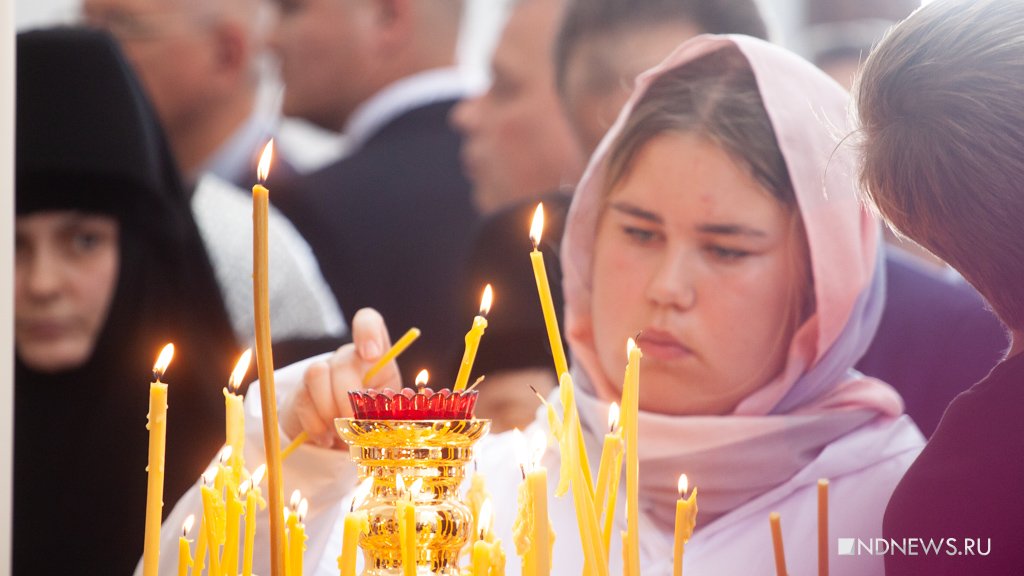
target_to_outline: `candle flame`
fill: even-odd
[[[530,439],[530,449],[531,459],[530,463],[534,469],[538,468],[545,452],[547,447],[547,439],[545,433],[539,429],[534,429],[534,430]]]
[[[362,481],[356,489],[353,495],[350,507],[350,511],[354,511],[358,508],[360,508],[370,493],[373,483],[373,477],[368,477]]]
[[[627,339],[627,356],[636,348],[636,344],[635,340],[631,337]]]
[[[233,450],[232,446],[226,445],[219,451],[217,460],[220,464],[224,464],[228,462],[232,456]]]
[[[527,463],[528,458],[527,453],[527,443],[524,435],[517,427],[512,430],[512,439],[513,451],[517,461],[522,469]]]
[[[415,383],[418,388],[426,387],[429,379],[429,373],[427,369],[422,369],[417,375],[415,379]]]
[[[289,506],[293,512],[297,510],[302,498],[301,495],[300,490],[297,489],[293,491],[291,496]]]
[[[298,522],[301,523],[303,522],[308,512],[308,500],[303,497],[297,507]]]
[[[533,243],[534,250],[539,246],[541,240],[541,236],[544,224],[544,217],[543,204],[539,202],[534,215],[530,231],[530,237]]]
[[[244,481],[239,485],[238,492],[238,497],[241,498],[245,497],[252,489],[253,485],[251,478]]]
[[[484,541],[491,522],[492,506],[490,498],[486,498],[482,504],[479,511],[477,524],[479,531],[479,539]]]
[[[273,139],[269,140],[264,149],[259,160],[257,174],[260,182],[265,182],[269,174],[270,165],[273,154]]]
[[[171,361],[174,354],[174,344],[169,343],[163,347],[153,368],[154,378],[155,381],[160,381]]]
[[[678,491],[681,499],[683,498],[688,489],[688,476],[684,473],[679,476],[678,485]]]
[[[420,495],[422,491],[423,479],[418,477],[410,486],[408,492],[410,501]]]
[[[396,476],[396,490],[399,497],[404,496],[406,490],[406,486],[402,474],[398,473]]]
[[[620,415],[620,410],[618,404],[614,402],[612,402],[609,408],[608,422],[609,430],[610,432],[614,432],[618,424]]]
[[[194,524],[195,520],[195,514],[190,514],[184,522],[182,532],[182,537],[187,538],[188,535]]]
[[[211,467],[201,474],[202,482],[204,486],[213,486],[218,472],[216,467]]]
[[[252,353],[252,349],[248,347],[241,355],[238,360],[230,377],[229,384],[229,388],[233,393],[237,393],[241,385],[242,381],[250,366]]]
[[[493,300],[493,293],[492,289],[491,284],[487,284],[484,290],[481,301],[480,310],[480,316],[487,316],[491,308]]]
[[[262,464],[256,468],[252,474],[250,479],[254,488],[258,487],[263,479],[266,472],[266,464]]]

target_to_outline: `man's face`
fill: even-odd
[[[171,132],[178,126],[188,126],[206,105],[213,85],[211,78],[216,72],[216,41],[212,28],[212,13],[203,3],[192,0],[83,0],[83,12],[86,23],[109,31],[118,41],[142,82],[162,122]]]
[[[373,17],[372,0],[279,0],[280,17],[269,44],[279,58],[285,90],[283,109],[284,115],[300,117],[330,130],[340,131],[354,109],[374,92],[370,74],[374,65],[372,47]]]
[[[479,97],[460,103],[453,113],[452,124],[466,136],[462,152],[464,167],[474,185],[474,198],[480,211],[490,212],[521,199],[553,191],[563,185],[575,185],[582,171],[583,159],[574,140],[554,87],[552,52],[553,39],[561,10],[561,2],[554,0],[524,0],[514,8],[492,59],[493,82],[489,90]]]

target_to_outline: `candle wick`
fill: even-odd
[[[153,370],[152,373],[153,378],[154,382],[159,382],[160,380],[161,374],[158,370]]]
[[[529,387],[541,402],[541,403],[546,405],[547,404],[545,399],[537,390],[533,385],[528,385]]]
[[[639,342],[641,336],[643,332],[642,328],[641,330],[638,331],[634,339],[635,342]]]
[[[525,465],[522,463],[520,463],[519,466],[521,473],[523,481],[524,480],[526,479]]]

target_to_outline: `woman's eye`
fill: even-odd
[[[658,235],[656,231],[646,228],[631,226],[623,226],[623,233],[631,240],[640,244],[645,244],[650,242],[656,240]]]
[[[736,261],[750,255],[749,251],[731,248],[715,245],[709,245],[704,248],[712,257],[718,260],[727,262]]]
[[[100,243],[101,239],[100,235],[90,232],[84,231],[74,234],[72,238],[71,237],[72,248],[77,251],[82,252],[90,251]]]

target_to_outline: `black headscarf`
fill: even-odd
[[[142,552],[146,491],[148,382],[159,350],[167,341],[176,344],[176,355],[163,380],[170,385],[165,487],[165,512],[195,480],[225,440],[222,390],[238,353],[226,312],[171,155],[153,111],[115,42],[107,34],[92,30],[63,28],[22,33],[17,40],[16,210],[19,215],[48,210],[73,210],[114,216],[120,225],[120,267],[115,295],[92,356],[82,367],[55,374],[41,374],[15,360],[14,574],[57,573],[69,567],[82,574],[130,574]]]

